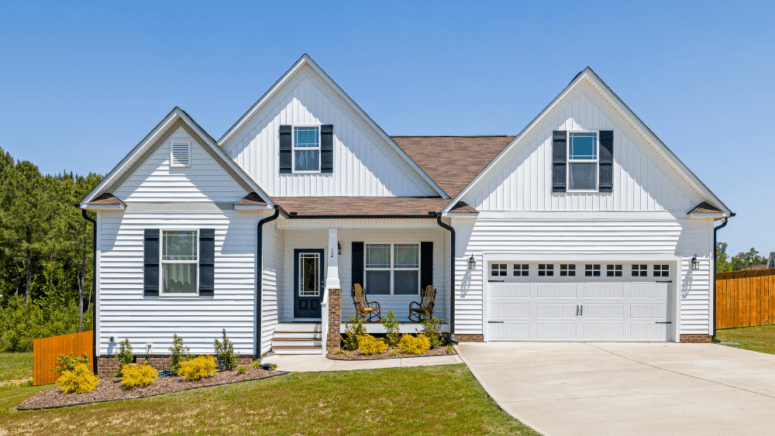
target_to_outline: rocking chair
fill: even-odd
[[[409,314],[408,318],[412,321],[417,322],[421,322],[425,321],[427,316],[432,316],[433,309],[435,304],[436,290],[432,285],[428,285],[422,293],[420,303],[415,302],[411,302],[409,308]]]
[[[368,302],[361,286],[362,285],[355,283],[352,288],[352,294],[353,302],[356,308],[357,318],[364,322],[378,322],[381,318],[380,304],[376,302]]]

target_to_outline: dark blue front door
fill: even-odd
[[[323,263],[324,253],[324,249],[294,249],[294,318],[321,318],[321,303],[323,294],[324,280],[324,267]]]

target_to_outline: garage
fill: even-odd
[[[485,315],[486,325],[485,341],[667,341],[674,340],[673,318],[673,279],[675,264],[671,262],[548,262],[517,262],[489,261],[488,266]]]

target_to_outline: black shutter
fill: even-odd
[[[199,296],[214,296],[214,273],[215,229],[200,229],[199,238]]]
[[[566,192],[567,179],[566,175],[567,155],[567,131],[553,131],[553,144],[552,179],[552,192]]]
[[[279,173],[292,173],[292,126],[286,125],[281,125],[279,131],[280,148],[279,155]]]
[[[433,285],[433,242],[421,242],[421,262],[420,264],[421,268],[420,285],[423,290],[429,285]]]
[[[322,125],[320,129],[320,135],[321,159],[320,163],[321,173],[333,173],[333,125]]]
[[[159,247],[159,229],[145,229],[144,234],[144,296],[159,296]]]
[[[599,192],[603,192],[608,193],[612,192],[613,186],[613,131],[603,130],[599,132],[600,138],[599,174]]]
[[[351,285],[359,284],[365,289],[364,278],[364,242],[352,242],[352,258],[351,281]]]

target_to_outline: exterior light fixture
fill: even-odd
[[[697,258],[696,254],[692,257],[691,262],[691,269],[694,270],[698,270],[699,268],[699,262]]]
[[[338,255],[342,255],[342,247],[340,242],[337,242],[338,246]]]
[[[473,255],[471,255],[471,256],[468,260],[468,268],[469,270],[473,270],[474,269],[476,265],[476,261]]]

